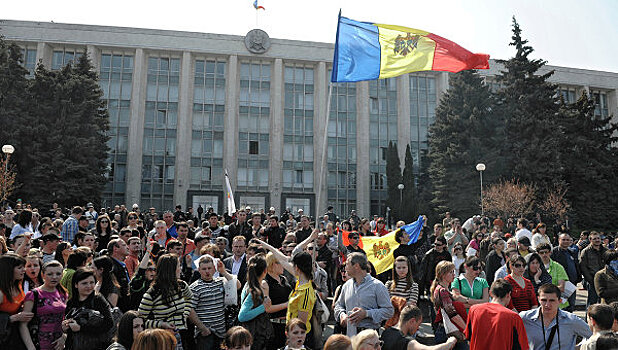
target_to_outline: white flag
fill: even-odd
[[[226,169],[225,174],[225,185],[226,185],[224,194],[226,199],[228,215],[232,216],[236,211],[236,208],[232,190],[229,179],[229,177]]]

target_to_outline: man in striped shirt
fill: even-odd
[[[198,270],[201,277],[189,286],[193,294],[192,300],[193,308],[195,312],[191,312],[190,317],[191,321],[195,324],[199,334],[197,338],[197,350],[218,349],[222,340],[225,336],[226,329],[225,325],[224,304],[225,295],[224,282],[233,280],[233,276],[227,272],[222,262],[218,260],[216,269],[222,277],[214,278],[215,270],[214,260],[209,256],[202,256],[199,261]],[[236,288],[240,290],[240,282],[236,279]]]

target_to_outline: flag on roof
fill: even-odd
[[[351,82],[389,78],[416,71],[440,71],[457,72],[470,69],[489,69],[489,55],[471,52],[453,42],[434,34],[421,30],[399,26],[356,21],[340,15],[338,23],[331,82]]]
[[[264,10],[266,9],[262,6],[258,5],[258,0],[255,0],[253,3],[253,7],[257,10],[261,9]]]

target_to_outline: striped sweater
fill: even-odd
[[[412,303],[416,304],[418,300],[418,286],[416,282],[412,282],[412,286],[408,289],[406,289],[407,283],[405,279],[398,279],[396,282],[395,288],[393,291],[391,288],[393,281],[391,280],[387,281],[386,286],[388,290],[391,297],[394,296],[401,297],[406,299],[407,303]]]
[[[225,306],[224,302],[225,294],[224,285],[226,278],[219,277],[207,282],[200,278],[191,284],[190,288],[193,295],[192,300],[193,307],[200,321],[214,333],[218,338],[224,338],[226,330],[225,325],[225,317],[224,312]]]
[[[145,322],[145,328],[160,328],[162,322],[167,322],[173,325],[178,329],[187,329],[187,321],[192,305],[192,293],[186,282],[178,280],[180,291],[174,296],[169,304],[165,303],[161,293],[153,293],[153,288],[151,288],[145,293],[139,306],[138,311],[144,318]],[[156,297],[153,298],[152,294],[156,294]]]

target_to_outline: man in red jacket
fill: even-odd
[[[526,331],[522,320],[518,314],[506,307],[510,303],[512,287],[509,282],[503,279],[498,279],[492,283],[490,293],[493,298],[492,302],[488,303],[473,305],[469,311],[465,333],[466,338],[470,340],[470,350],[485,350],[489,349],[496,350],[511,350],[515,349],[528,350],[529,348]]]

